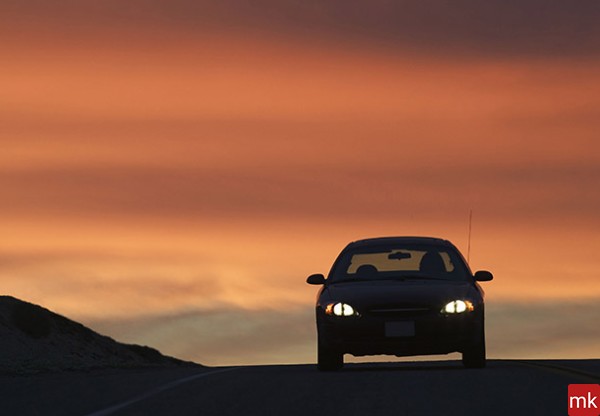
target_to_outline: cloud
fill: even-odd
[[[311,262],[325,271],[337,250],[351,238],[393,233],[462,233],[467,211],[473,207],[478,224],[491,224],[478,253],[499,271],[498,292],[514,294],[514,286],[526,282],[525,294],[549,295],[597,293],[595,256],[588,247],[597,247],[600,173],[598,155],[598,61],[600,48],[600,2],[589,0],[568,3],[548,0],[436,1],[155,0],[109,1],[75,0],[0,1],[0,43],[1,123],[0,216],[5,234],[0,265],[4,287],[88,317],[109,314],[170,313],[177,332],[196,321],[193,314],[179,320],[175,313],[188,306],[214,308],[235,297],[235,306],[273,305],[281,314],[256,312],[257,331],[264,332],[306,319],[306,315],[282,312],[302,291],[295,283]],[[234,309],[206,315],[215,322],[206,331],[242,322],[248,311]],[[272,345],[312,358],[312,347],[291,335],[289,344],[280,339]],[[224,361],[237,359],[234,333],[218,338]],[[245,332],[246,341],[267,351],[252,361],[284,358]],[[567,260],[558,267],[547,260],[556,256],[556,245]]]
[[[113,263],[107,266],[96,262],[95,269],[72,263],[70,267],[64,265],[60,266],[44,265],[33,272],[21,270],[9,275],[3,275],[4,291],[12,295],[50,307],[60,313],[78,319],[82,317],[114,317],[143,315],[151,312],[162,313],[183,308],[217,307],[230,303],[223,300],[227,298],[226,291],[230,284],[223,279],[219,280],[207,273],[201,276],[178,272],[177,267],[171,267],[174,271],[168,274],[158,275],[148,265],[139,267],[134,271],[122,270],[111,275],[110,271],[123,266]]]
[[[600,333],[597,329],[595,317],[600,315],[600,304],[599,299],[574,301],[554,301],[526,303],[488,303],[486,312],[487,316],[488,352],[490,356],[496,358],[597,358],[600,350]]]
[[[171,250],[156,250],[138,243],[133,247],[120,250],[114,246],[108,249],[101,247],[102,243],[98,241],[93,249],[80,249],[75,242],[70,249],[55,248],[65,243],[47,240],[45,244],[24,251],[11,248],[0,250],[0,271],[5,292],[52,308],[58,312],[76,317],[87,316],[129,316],[188,307],[215,307],[223,304],[229,282],[224,279],[218,279],[214,259],[207,260],[207,256],[197,249],[194,253]],[[122,232],[119,238],[126,238]]]
[[[52,215],[91,218],[101,216],[149,218],[162,217],[197,219],[206,218],[324,218],[369,218],[375,215],[389,216],[416,213],[435,215],[443,219],[472,205],[499,218],[526,219],[531,213],[544,218],[580,215],[593,220],[600,206],[595,186],[600,180],[600,170],[596,164],[544,163],[480,164],[476,162],[459,166],[422,164],[377,166],[377,160],[366,160],[362,165],[329,167],[296,161],[282,167],[266,162],[265,166],[240,168],[229,166],[213,170],[198,168],[153,168],[135,167],[42,169],[38,170],[4,172],[0,180],[0,196],[11,203],[1,208],[5,215]],[[431,201],[443,203],[442,209]]]
[[[86,322],[96,330],[125,342],[133,342],[134,338],[142,343],[155,347],[166,353],[208,365],[261,364],[312,362],[314,334],[314,313],[311,307],[301,308],[296,307],[275,310],[254,310],[232,309],[210,310],[160,316],[151,316],[132,320],[124,319],[104,321],[97,319]]]
[[[600,30],[597,24],[600,13],[600,7],[595,0],[586,0],[568,3],[544,0],[495,0],[491,1],[463,0],[450,2],[431,0],[377,1],[297,0],[260,0],[249,2],[242,0],[211,0],[207,1],[173,0],[130,1],[125,4],[116,0],[99,2],[72,0],[63,0],[49,3],[37,0],[15,2],[3,1],[0,7],[7,23],[50,24],[55,31],[85,32],[91,29],[106,35],[114,30],[138,34],[129,36],[135,40],[141,32],[152,36],[152,32],[173,35],[180,32],[185,36],[202,36],[208,31],[259,32],[271,36],[303,38],[326,44],[360,44],[385,45],[397,50],[408,50],[428,54],[452,54],[552,56],[598,55],[600,43]]]
[[[57,312],[78,319],[98,317],[128,318],[150,314],[165,314],[183,310],[208,310],[218,308],[277,309],[295,306],[312,297],[312,289],[303,282],[311,270],[307,268],[305,253],[311,252],[300,237],[292,241],[268,235],[245,235],[238,230],[232,233],[219,226],[214,229],[167,226],[166,232],[156,228],[139,235],[130,228],[117,227],[107,233],[100,233],[96,230],[67,228],[62,224],[59,228],[60,237],[54,232],[38,234],[43,243],[32,247],[31,239],[25,239],[26,249],[21,246],[22,240],[13,241],[0,250],[0,275],[5,293],[51,308]],[[88,250],[79,248],[88,237],[93,242]],[[304,245],[302,252],[296,250]]]
[[[121,341],[147,344],[158,348],[164,353],[210,365],[294,363],[315,363],[316,333],[313,308],[308,306],[304,308],[250,311],[237,309],[190,312],[163,316],[150,316],[133,320],[92,320],[84,323],[95,329],[112,336]],[[487,339],[488,355],[492,358],[598,358],[597,354],[600,349],[600,338],[594,318],[600,313],[598,298],[587,301],[562,301],[559,305],[547,302],[521,303],[510,303],[488,302],[486,313],[487,317]]]

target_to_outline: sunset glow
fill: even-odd
[[[324,16],[313,34],[260,20],[254,27],[236,13],[212,5],[198,26],[139,4],[132,18],[111,1],[102,6],[61,1],[64,16],[35,6],[2,6],[6,13],[0,23],[0,68],[0,271],[4,293],[34,302],[131,342],[152,344],[169,353],[211,364],[259,362],[266,356],[218,352],[220,347],[185,338],[186,316],[236,310],[256,317],[264,338],[282,329],[261,313],[300,313],[288,327],[307,337],[272,358],[275,362],[311,361],[314,289],[303,282],[310,273],[326,273],[338,252],[352,239],[385,235],[427,235],[451,239],[466,255],[469,211],[473,212],[471,268],[493,270],[496,279],[485,286],[489,305],[585,303],[600,304],[600,191],[600,56],[592,46],[575,54],[541,48],[534,54],[514,39],[514,49],[488,50],[458,38],[442,52],[430,45],[412,44],[396,32],[359,39],[323,29]],[[160,333],[143,330],[148,322],[164,322],[181,316]],[[588,357],[592,348],[578,350],[560,346],[558,354]],[[222,27],[209,16],[234,16]],[[505,350],[489,345],[492,356],[513,350]],[[220,328],[234,324],[220,316]],[[505,327],[492,328],[500,339]],[[535,348],[518,353],[536,355]],[[174,2],[185,10],[188,2]]]

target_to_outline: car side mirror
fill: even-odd
[[[493,275],[491,272],[483,270],[479,270],[481,271],[477,271],[474,275],[475,280],[478,281],[489,281],[493,280]]]
[[[315,285],[321,285],[325,283],[325,276],[322,274],[313,274],[308,277],[306,281],[308,284]]]

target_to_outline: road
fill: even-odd
[[[567,385],[573,383],[600,383],[600,360],[562,360],[544,361],[489,360],[487,369],[480,370],[464,370],[458,361],[355,364],[346,365],[343,371],[332,373],[317,372],[315,365],[255,366],[223,368],[192,368],[113,370],[20,376],[0,376],[0,414],[15,415],[256,415],[333,415],[337,416],[370,415],[562,415],[567,415]]]

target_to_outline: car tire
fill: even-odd
[[[338,352],[319,343],[318,342],[317,361],[317,366],[320,371],[336,371],[342,369],[343,365],[343,354]]]
[[[484,368],[486,365],[486,355],[485,336],[484,331],[482,326],[479,334],[474,342],[465,348],[462,353],[462,361],[465,368]]]

